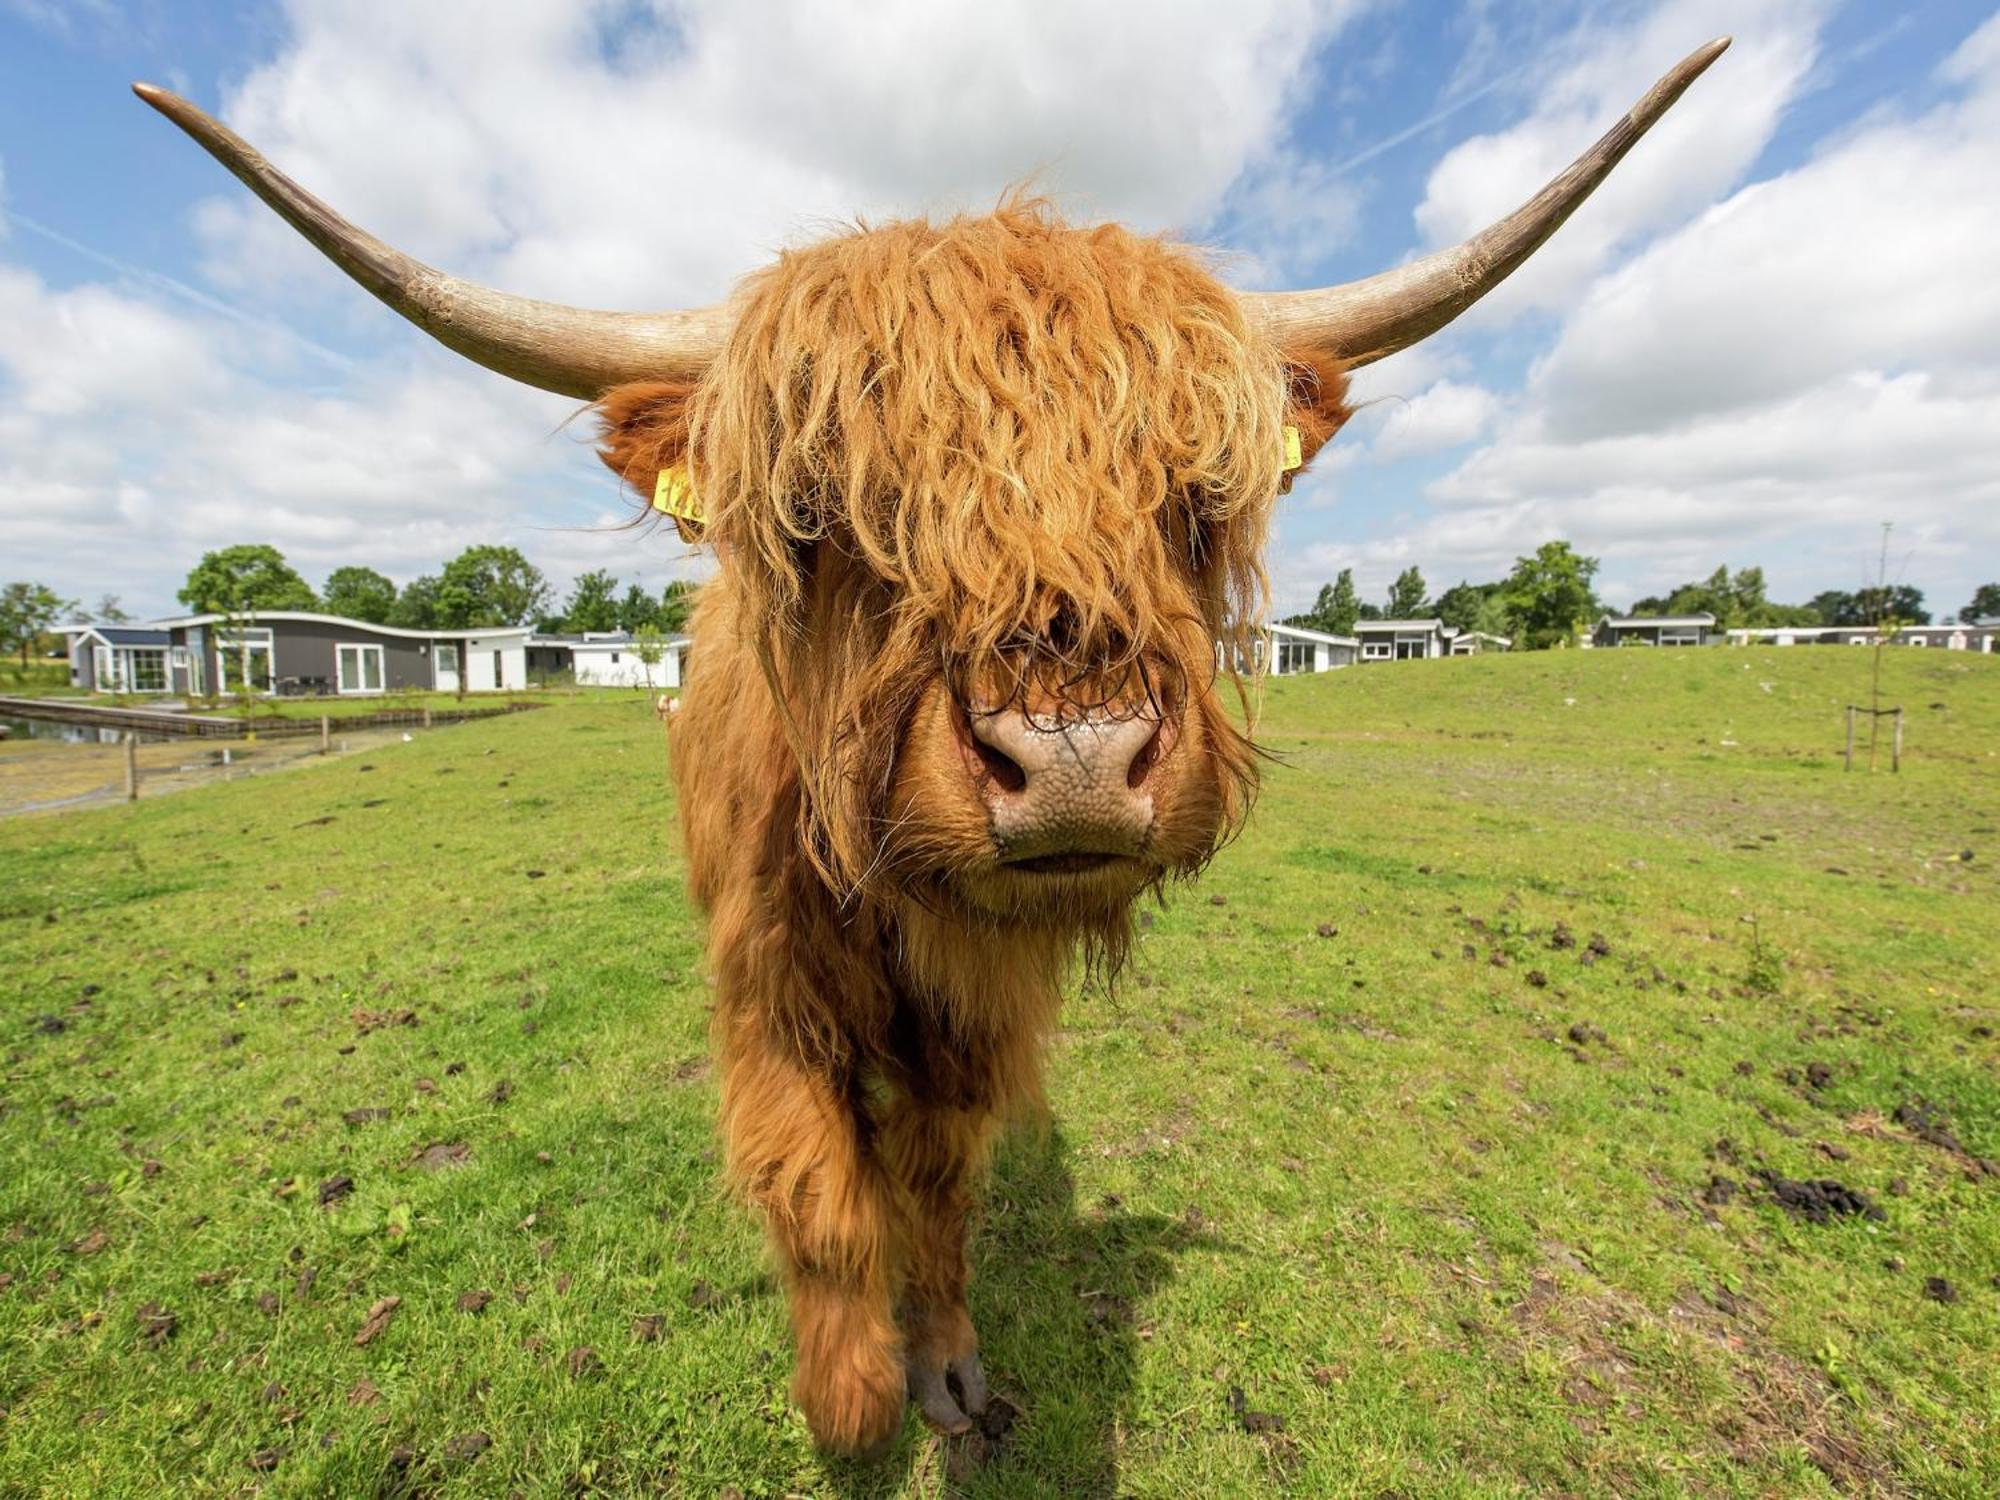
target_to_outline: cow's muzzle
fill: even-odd
[[[1033,873],[1078,873],[1145,852],[1155,819],[1154,782],[1177,737],[1173,720],[1154,709],[1106,709],[1052,719],[1036,719],[1014,707],[968,714],[968,761],[986,805],[1000,863],[1011,869]]]

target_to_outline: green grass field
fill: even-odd
[[[67,660],[51,661],[44,659],[34,659],[24,668],[17,657],[0,659],[0,695],[31,697],[56,697],[81,696],[78,690],[70,687]]]
[[[1265,738],[1277,757],[1253,828],[1151,922],[1119,986],[1075,996],[1049,1062],[1054,1125],[1003,1147],[977,1242],[974,1306],[993,1383],[1020,1411],[1008,1432],[945,1444],[911,1421],[893,1458],[871,1470],[821,1463],[788,1401],[784,1319],[752,1225],[716,1189],[699,931],[682,895],[659,727],[645,701],[577,700],[266,778],[0,828],[0,1494],[816,1494],[1025,1496],[1994,1494],[2000,1485],[2000,1132],[2000,660],[1895,650],[1885,683],[1910,713],[1904,774],[1842,775],[1840,705],[1866,689],[1866,653],[1799,649],[1565,654],[1398,665],[1267,685]]]

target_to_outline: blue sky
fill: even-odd
[[[1897,523],[1891,566],[1947,613],[2000,571],[2000,300],[1987,267],[2000,240],[2000,27],[1991,4],[1677,0],[1629,4],[1259,0],[1231,5],[621,3],[216,5],[0,0],[0,571],[160,613],[201,550],[240,541],[275,541],[315,583],[341,562],[370,563],[404,582],[473,541],[513,541],[559,581],[597,565],[656,584],[702,566],[667,538],[619,530],[629,511],[559,402],[458,365],[315,260],[207,159],[125,91],[139,77],[185,91],[358,221],[429,260],[517,291],[597,306],[707,302],[771,252],[845,217],[973,208],[1032,174],[1077,218],[1117,217],[1213,245],[1241,285],[1307,285],[1364,275],[1467,233],[1532,192],[1685,52],[1723,30],[1739,41],[1531,267],[1445,335],[1361,375],[1368,408],[1282,509],[1271,560],[1279,608],[1297,608],[1342,565],[1374,596],[1411,563],[1437,588],[1501,574],[1512,557],[1557,534],[1603,559],[1603,591],[1617,603],[1726,564],[1762,564],[1782,598],[1858,583],[1885,521]]]

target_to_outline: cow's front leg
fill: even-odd
[[[907,1397],[902,1342],[893,1307],[895,1212],[886,1184],[861,1147],[857,1120],[842,1094],[762,1043],[751,1024],[750,1036],[738,1031],[723,1047],[723,1125],[731,1171],[762,1213],[787,1289],[796,1353],[793,1396],[822,1448],[865,1459],[885,1452],[900,1430]]]
[[[885,1120],[879,1142],[881,1162],[895,1189],[903,1240],[904,1280],[901,1311],[910,1394],[932,1426],[946,1433],[964,1433],[987,1405],[987,1386],[978,1355],[978,1340],[965,1302],[969,1269],[965,1245],[974,1210],[974,1193],[990,1129],[990,1116],[983,1111],[936,1109],[902,1099]]]

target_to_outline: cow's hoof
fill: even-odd
[[[971,1418],[983,1412],[987,1403],[987,1385],[976,1351],[957,1359],[930,1364],[911,1360],[908,1369],[909,1390],[927,1423],[945,1435],[960,1435],[972,1430]]]
[[[985,1412],[989,1400],[986,1378],[976,1351],[950,1364],[950,1373],[957,1386],[961,1408],[971,1417],[977,1417]]]

